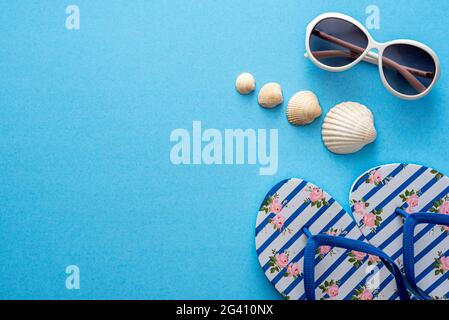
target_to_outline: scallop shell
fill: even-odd
[[[374,124],[373,114],[366,106],[353,102],[345,102],[337,105],[328,112],[322,126],[322,140],[326,147],[332,152],[338,154],[349,154],[354,153],[360,150],[366,145],[374,141],[377,137],[377,133]]]
[[[244,94],[245,95],[250,93],[254,91],[255,89],[256,84],[255,83],[255,79],[253,75],[249,73],[242,73],[237,77],[235,85],[236,89],[240,94]]]
[[[281,86],[277,83],[269,83],[267,84],[266,84],[260,89],[258,97],[258,101],[261,106],[265,108],[273,108],[277,106],[278,105],[282,104],[283,100],[283,96]]]
[[[322,112],[317,96],[313,92],[309,91],[302,91],[295,94],[289,101],[286,111],[287,117],[289,122],[294,125],[306,125],[312,122],[322,114]]]

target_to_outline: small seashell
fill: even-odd
[[[324,120],[322,127],[322,140],[326,147],[332,152],[338,154],[347,154],[354,153],[360,150],[366,145],[374,141],[377,136],[372,112],[366,106],[353,102],[345,102],[337,105],[328,112]]]
[[[301,126],[309,124],[312,122],[322,114],[322,111],[318,99],[314,93],[310,91],[301,91],[297,93],[289,100],[286,112],[288,120],[292,125],[301,125]]]
[[[236,85],[236,90],[241,94],[248,94],[254,91],[255,89],[255,79],[252,74],[248,73],[242,73],[237,77],[235,87]]]
[[[259,104],[263,107],[266,108],[273,108],[278,105],[282,104],[283,100],[282,90],[280,85],[277,83],[269,83],[265,85],[264,85],[259,92],[258,99]]]

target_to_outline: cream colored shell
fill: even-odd
[[[322,140],[326,147],[332,152],[338,154],[349,154],[354,153],[360,150],[366,145],[374,141],[377,137],[377,133],[374,124],[373,116],[370,110],[363,105],[353,102],[345,102],[337,105],[328,112],[322,126]]]
[[[273,108],[277,106],[278,105],[282,104],[283,100],[283,96],[281,86],[277,83],[269,83],[265,85],[260,89],[258,97],[258,101],[261,106],[265,108]]]
[[[248,94],[254,91],[256,86],[255,79],[252,74],[248,73],[242,73],[237,77],[235,85],[237,91],[241,94]]]
[[[322,110],[319,104],[318,98],[313,92],[309,91],[300,91],[293,96],[289,101],[286,111],[287,118],[289,122],[293,125],[306,125],[312,122],[322,114]]]

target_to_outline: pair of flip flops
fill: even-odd
[[[424,166],[411,164],[390,164],[371,169],[359,177],[352,186],[349,198],[352,215],[346,212],[338,202],[322,189],[305,180],[294,178],[281,181],[271,189],[265,197],[258,213],[256,225],[256,249],[260,264],[268,279],[286,299],[297,300],[368,300],[449,299],[449,178],[436,170]]]

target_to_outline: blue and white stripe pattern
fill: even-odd
[[[307,227],[312,234],[330,234],[363,241],[368,241],[359,229],[355,220],[331,197],[321,189],[304,180],[294,178],[282,181],[272,188],[264,199],[258,213],[256,225],[256,249],[259,261],[268,279],[285,298],[294,300],[305,299],[303,271],[304,251],[308,239],[302,228]],[[395,282],[393,277],[383,264],[379,261],[371,261],[375,258],[338,248],[322,248],[316,253],[316,298],[321,299],[397,299]]]
[[[396,208],[401,208],[412,214],[416,212],[432,212],[436,214],[449,214],[449,178],[431,168],[412,164],[389,164],[368,171],[356,180],[350,194],[351,208],[359,227],[370,243],[387,253],[401,265],[402,261],[402,246],[403,218],[395,212]],[[415,271],[418,286],[434,299],[449,299],[449,245],[448,228],[443,226],[424,224],[416,226],[414,235]],[[394,285],[394,281],[390,280],[383,285],[386,287]],[[376,223],[372,225],[375,217]]]

